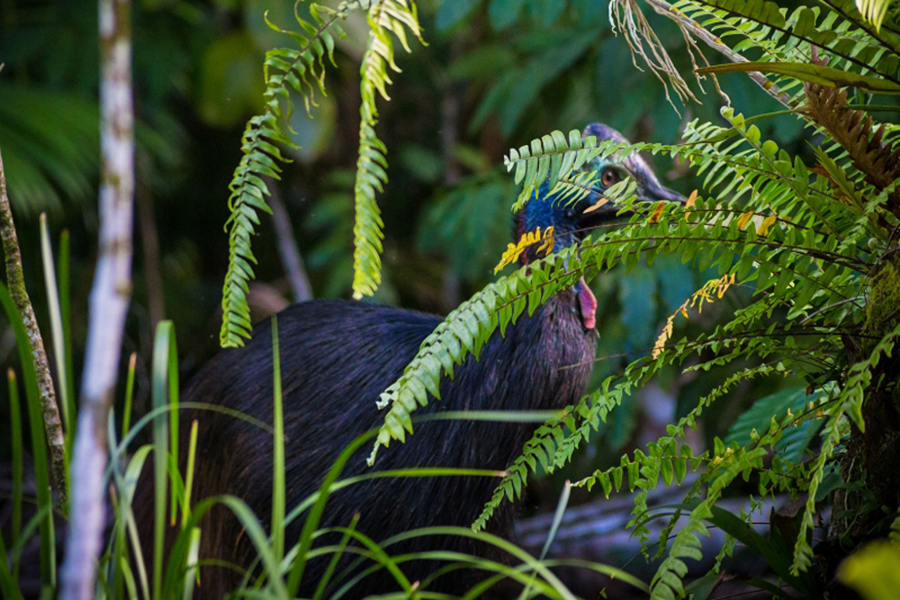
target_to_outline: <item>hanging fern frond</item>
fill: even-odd
[[[850,368],[846,382],[836,402],[826,406],[824,411],[828,418],[822,434],[823,441],[819,456],[813,463],[807,492],[809,496],[800,521],[800,528],[795,546],[791,572],[796,575],[801,571],[805,571],[812,563],[813,553],[807,534],[811,534],[814,524],[816,497],[816,492],[824,477],[826,466],[833,455],[837,446],[846,435],[842,419],[845,415],[864,433],[866,426],[862,413],[866,392],[871,386],[875,370],[884,355],[889,357],[900,339],[900,324],[879,340],[867,358],[856,363]]]
[[[325,60],[333,61],[334,35],[344,35],[336,21],[352,7],[348,4],[337,11],[311,4],[310,12],[317,24],[296,17],[304,33],[284,31],[265,19],[273,30],[288,34],[300,45],[299,49],[280,48],[267,51],[265,65],[265,113],[251,118],[244,131],[241,148],[243,155],[229,186],[231,193],[228,202],[230,215],[224,227],[229,234],[229,264],[223,288],[223,321],[220,333],[220,344],[224,347],[240,347],[249,338],[251,327],[250,311],[246,298],[249,282],[254,276],[253,266],[256,262],[251,247],[251,240],[259,223],[258,211],[271,212],[264,198],[269,192],[263,177],[279,180],[280,164],[287,161],[277,145],[296,147],[290,138],[286,123],[292,111],[291,90],[301,94],[308,110],[314,103],[314,94],[317,89],[324,94]]]
[[[387,87],[392,82],[389,71],[401,72],[394,60],[393,33],[406,51],[410,52],[406,36],[407,29],[424,44],[415,3],[411,0],[370,0],[368,9],[369,37],[360,72],[361,76],[360,137],[356,181],[354,188],[355,205],[353,298],[358,299],[374,293],[381,281],[381,262],[383,221],[375,198],[376,192],[382,192],[387,179],[386,148],[374,131],[379,118],[376,103],[377,94],[389,102]]]

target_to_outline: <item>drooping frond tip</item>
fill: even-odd
[[[383,224],[375,197],[375,192],[382,192],[387,180],[386,148],[374,132],[378,117],[376,101],[378,95],[389,101],[387,86],[392,82],[388,70],[400,71],[394,60],[393,36],[397,38],[406,51],[410,51],[406,36],[407,29],[423,43],[416,7],[412,0],[383,0],[368,3],[368,21],[370,28],[367,47],[361,66],[360,140],[354,191],[355,205],[353,298],[358,299],[374,293],[381,281],[381,259],[383,232]]]
[[[229,234],[229,264],[223,288],[223,321],[220,333],[220,344],[224,347],[243,347],[243,340],[249,337],[251,329],[250,309],[246,297],[256,261],[251,248],[251,240],[259,221],[258,211],[271,212],[264,198],[269,192],[264,178],[279,179],[279,163],[288,162],[279,149],[279,144],[295,148],[289,136],[287,122],[292,110],[291,89],[302,96],[308,111],[313,103],[316,88],[324,94],[325,57],[333,62],[334,39],[331,31],[344,35],[336,21],[348,7],[336,11],[313,4],[310,11],[317,25],[296,17],[304,33],[285,31],[266,21],[275,30],[289,35],[300,45],[299,49],[277,48],[267,52],[265,63],[266,90],[264,94],[265,112],[248,120],[242,140],[242,157],[229,186],[231,192],[228,203],[230,214],[225,226]]]

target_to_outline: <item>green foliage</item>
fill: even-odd
[[[380,281],[383,224],[375,198],[376,191],[382,191],[387,178],[386,148],[375,134],[378,112],[375,104],[377,93],[388,101],[387,86],[391,81],[388,70],[400,71],[394,61],[392,33],[409,52],[405,30],[409,30],[421,40],[415,4],[406,0],[358,0],[343,3],[335,10],[315,4],[310,5],[311,22],[296,16],[303,32],[282,31],[297,41],[300,50],[281,48],[267,51],[265,66],[265,113],[250,119],[244,133],[242,147],[243,156],[230,185],[229,209],[231,214],[226,224],[229,234],[229,265],[223,289],[223,322],[220,334],[221,346],[241,346],[251,330],[250,312],[246,297],[256,261],[249,244],[259,222],[258,211],[271,212],[265,201],[268,190],[264,177],[278,180],[281,169],[278,164],[286,161],[278,146],[294,147],[286,124],[293,110],[291,91],[301,94],[308,114],[314,105],[317,91],[324,95],[325,59],[334,63],[334,33],[344,35],[336,21],[352,10],[365,9],[370,30],[367,48],[361,67],[360,143],[354,192],[355,206],[354,298],[373,294]],[[267,24],[277,32],[281,30],[267,20]]]
[[[394,60],[392,33],[400,42],[406,51],[410,52],[405,33],[406,28],[422,42],[422,36],[416,13],[416,7],[412,0],[371,0],[367,18],[370,28],[367,47],[360,70],[361,77],[360,138],[355,186],[354,267],[353,296],[356,300],[373,294],[381,281],[382,221],[375,197],[376,191],[381,192],[387,180],[386,148],[374,132],[378,117],[375,96],[380,95],[388,101],[387,86],[391,81],[388,70],[400,71]]]
[[[0,302],[13,329],[21,363],[25,390],[25,396],[31,439],[32,456],[36,466],[35,471],[37,504],[38,510],[29,526],[38,528],[40,537],[40,584],[42,590],[51,591],[57,584],[55,540],[50,480],[50,464],[47,451],[40,397],[38,389],[37,374],[28,334],[20,314],[7,288],[0,283]],[[19,541],[20,547],[29,536],[23,532],[15,531],[14,536],[20,536]],[[9,385],[16,385],[13,378]],[[17,556],[12,562],[18,564]],[[10,581],[4,577],[6,586]],[[16,397],[15,391],[11,396]]]
[[[504,159],[504,163],[509,171],[515,169],[514,180],[523,187],[516,202],[513,206],[513,211],[519,211],[528,199],[534,196],[544,181],[548,181],[552,192],[558,192],[564,183],[569,183],[575,188],[584,181],[576,178],[576,174],[584,165],[602,154],[608,155],[614,144],[608,141],[604,144],[603,149],[597,148],[596,138],[592,136],[583,139],[579,130],[571,130],[567,138],[562,132],[556,131],[544,136],[539,140],[534,140],[530,146],[522,146],[518,150],[512,149]],[[597,175],[588,173],[588,180]],[[573,201],[577,200],[577,195],[569,198]]]
[[[530,472],[551,472],[572,460],[577,450],[633,391],[673,365],[692,359],[685,373],[747,364],[706,395],[665,436],[576,484],[589,488],[599,484],[606,495],[624,488],[637,491],[632,525],[646,543],[647,493],[659,484],[683,483],[690,471],[697,473],[685,500],[686,516],[679,511],[659,538],[660,552],[668,551],[651,584],[653,599],[682,597],[688,558],[699,559],[700,537],[716,518],[716,504],[735,480],[757,478],[759,499],[779,493],[807,494],[795,535],[776,543],[753,542],[758,551],[769,554],[779,575],[805,594],[815,595],[817,584],[806,573],[814,557],[811,536],[818,505],[825,497],[847,441],[866,432],[865,404],[885,384],[883,361],[891,356],[900,331],[895,312],[866,313],[866,298],[882,307],[894,291],[870,278],[892,249],[899,221],[893,140],[863,110],[846,109],[847,94],[821,85],[852,85],[863,91],[895,91],[898,56],[892,32],[878,38],[850,6],[841,5],[842,12],[802,7],[790,14],[769,1],[685,1],[675,6],[723,38],[737,39],[736,51],[761,50],[761,62],[738,64],[737,69],[776,72],[781,90],[793,90],[797,116],[827,137],[814,153],[818,163],[814,168],[770,139],[750,120],[730,108],[721,110],[727,126],[689,122],[681,144],[596,144],[573,130],[568,137],[557,131],[510,152],[504,162],[522,188],[515,211],[546,181],[556,192],[583,183],[582,165],[602,153],[640,151],[686,160],[703,184],[703,193],[685,208],[663,207],[661,214],[631,201],[625,184],[619,201],[635,213],[627,227],[595,236],[492,283],[451,313],[424,343],[401,377],[382,394],[380,406],[387,409],[370,461],[379,447],[413,432],[411,413],[438,397],[438,384],[471,354],[477,358],[488,338],[572,283],[623,262],[628,270],[668,252],[704,271],[710,268],[755,292],[754,300],[709,332],[678,340],[662,338],[652,356],[642,357],[536,431],[473,526],[480,530],[500,503],[520,496]],[[712,403],[728,395],[743,380],[798,376],[805,384],[764,397],[735,423],[727,444],[716,439],[712,449],[696,456],[684,437]],[[847,357],[845,340],[863,330],[876,333],[862,355]],[[686,518],[670,542],[666,540],[679,517]],[[819,58],[808,63],[814,45]]]
[[[900,38],[890,32],[875,39],[851,0],[840,0],[833,4],[835,10],[826,10],[816,7],[801,6],[791,12],[768,0],[687,0],[673,4],[673,9],[693,19],[702,21],[705,28],[719,36],[719,41],[728,40],[736,52],[744,52],[751,49],[761,49],[760,58],[763,62],[804,64],[794,67],[791,73],[782,72],[778,84],[785,91],[798,88],[797,75],[806,70],[813,73],[818,68],[809,64],[810,50],[814,46],[825,51],[831,59],[828,66],[834,69],[829,79],[837,79],[836,70],[848,71],[845,85],[856,85],[859,72],[874,72],[880,80],[882,86],[894,87],[899,82],[896,76]]]
[[[654,123],[653,139],[671,140],[682,121],[662,105],[663,86],[635,71],[603,23],[607,6],[588,0],[447,0],[421,18],[435,29],[432,51],[417,52],[406,85],[391,92],[404,116],[376,135],[378,94],[387,100],[396,38],[405,48],[408,31],[420,38],[419,16],[412,3],[359,0],[299,20],[296,49],[275,49],[266,56],[264,112],[248,122],[232,187],[229,227],[232,260],[225,288],[223,342],[239,345],[251,325],[245,295],[258,264],[250,246],[267,193],[265,177],[278,178],[292,139],[292,103],[300,94],[309,112],[324,89],[324,65],[341,43],[337,18],[357,16],[362,27],[361,118],[356,177],[315,203],[306,226],[325,238],[304,253],[310,264],[328,272],[326,295],[371,294],[381,282],[383,243],[388,256],[405,253],[408,239],[389,247],[376,198],[387,181],[386,148],[401,139],[400,156],[424,146],[435,160],[425,171],[429,186],[414,187],[399,212],[425,216],[413,236],[423,248],[448,255],[452,273],[468,285],[481,286],[506,241],[511,182],[459,155],[470,138],[438,152],[428,143],[447,123],[417,130],[414,145],[405,138],[415,118],[407,101],[438,98],[457,87],[466,89],[458,131],[479,138],[479,162],[494,161],[510,145],[505,164],[522,188],[515,209],[545,181],[574,201],[593,174],[582,170],[587,161],[606,153],[638,150],[681,161],[702,188],[694,206],[657,213],[629,201],[627,185],[618,190],[635,215],[622,230],[594,234],[581,245],[504,276],[458,307],[426,341],[403,375],[382,397],[387,419],[376,440],[383,445],[411,434],[416,410],[437,398],[438,383],[489,339],[572,283],[604,271],[602,302],[609,303],[611,321],[628,330],[626,349],[606,346],[601,353],[639,352],[639,358],[621,370],[615,360],[601,363],[604,375],[586,396],[539,427],[501,481],[475,525],[482,528],[498,505],[520,496],[530,474],[561,469],[628,407],[637,389],[652,380],[704,377],[716,386],[686,395],[681,418],[656,440],[592,471],[576,485],[606,493],[636,490],[632,527],[650,551],[648,493],[660,484],[690,486],[658,541],[663,560],[653,581],[653,597],[670,598],[693,591],[681,579],[711,523],[730,535],[717,566],[736,540],[763,555],[781,579],[811,598],[821,593],[807,571],[814,552],[811,527],[834,486],[848,490],[865,484],[859,477],[843,482],[837,473],[854,440],[872,429],[865,409],[897,380],[890,370],[900,335],[891,303],[895,287],[876,278],[892,269],[899,219],[895,114],[871,106],[870,92],[897,90],[900,49],[896,11],[889,2],[841,0],[789,10],[761,0],[682,0],[673,9],[754,62],[713,68],[709,72],[752,69],[770,74],[788,98],[794,122],[769,114],[734,74],[721,79],[736,103],[718,118],[706,107],[696,107],[681,144],[597,145],[576,131],[538,136],[535,131],[566,129],[599,118],[623,130],[635,122]],[[171,424],[162,405],[118,443],[111,427],[117,523],[101,567],[112,594],[146,595],[157,584],[163,596],[190,595],[198,521],[214,502],[222,502],[244,522],[261,558],[261,579],[247,581],[247,595],[290,595],[315,547],[316,517],[338,482],[340,464],[327,486],[282,520],[310,516],[301,541],[286,549],[237,498],[192,502],[189,473],[172,473],[169,444],[159,443],[157,472],[170,477],[173,504],[182,507],[183,534],[165,566],[162,557],[131,560],[131,500],[151,447],[138,448],[127,464],[119,460],[139,429],[152,420],[160,437]],[[90,106],[60,97],[54,109],[14,97],[19,81],[38,80],[45,68],[22,70],[0,104],[0,131],[14,202],[53,207],[67,198],[88,196],[93,169]],[[644,341],[659,329],[661,305],[671,312],[690,296],[692,276],[671,284],[652,271],[663,259],[696,277],[733,276],[736,283],[710,317],[679,319],[655,356]],[[753,537],[748,515],[725,515],[717,503],[740,488],[754,507],[777,494],[807,495],[792,536]],[[44,577],[53,549],[49,498],[40,498],[41,512],[5,540],[13,569],[0,572],[3,596],[16,596],[15,568],[23,546],[40,527]],[[741,399],[754,402],[708,450],[689,445],[687,435],[723,404]],[[136,56],[137,64],[157,65],[148,75],[150,99],[188,89],[185,64]],[[352,544],[394,573],[403,560],[360,534],[350,522],[333,550],[334,563]],[[436,554],[527,583],[533,570],[545,576],[533,589],[552,597],[566,597],[565,591],[525,557],[519,570]],[[203,48],[202,35],[188,36],[205,57],[248,37],[238,30],[232,39]],[[219,65],[196,93],[207,99],[230,65]],[[208,122],[227,122],[238,114],[209,114],[224,106],[199,107]],[[884,560],[860,556],[864,576],[871,580]],[[22,56],[30,51],[20,32],[3,46]],[[233,95],[240,109],[256,104],[247,90],[237,85]],[[803,126],[816,143],[812,150],[790,142]],[[343,583],[332,569],[319,588],[323,595]],[[193,5],[175,3],[185,21],[199,18]],[[408,301],[412,288],[380,286]],[[680,34],[660,28],[660,49]],[[351,221],[355,221],[353,267],[348,249]],[[75,138],[52,137],[54,122]],[[602,345],[626,338],[602,332]],[[462,166],[458,179],[448,176],[452,162]],[[398,577],[398,589],[410,590],[413,584]],[[173,353],[158,363],[172,369]]]
[[[342,31],[335,21],[346,14],[347,6],[335,11],[315,5],[310,9],[316,25],[296,17],[304,33],[284,31],[297,42],[300,49],[277,48],[267,52],[265,66],[265,113],[251,118],[245,128],[241,148],[243,155],[230,184],[229,210],[231,214],[225,226],[229,234],[229,266],[225,279],[222,302],[223,318],[220,339],[221,346],[242,346],[245,338],[249,337],[251,326],[249,307],[246,300],[249,280],[254,277],[253,264],[257,262],[251,249],[251,239],[259,222],[257,211],[272,212],[264,200],[269,191],[263,177],[278,179],[281,169],[277,164],[286,160],[276,144],[293,145],[282,121],[290,117],[293,107],[290,94],[292,90],[302,95],[307,111],[314,105],[316,89],[324,95],[325,59],[333,62],[334,40],[331,30]],[[267,21],[270,27],[278,32],[282,30]]]
[[[99,136],[97,126],[99,112],[96,103],[74,95],[5,83],[0,89],[0,135],[10,199],[19,214],[35,216],[42,211],[61,212],[63,196],[83,202],[92,196],[92,179],[99,169]],[[59,128],[67,132],[65,137],[56,134]]]

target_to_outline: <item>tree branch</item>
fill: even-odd
[[[295,238],[288,213],[276,181],[266,176],[265,181],[270,193],[268,203],[273,212],[272,217],[278,243],[278,250],[296,302],[301,302],[313,299],[312,289]]]

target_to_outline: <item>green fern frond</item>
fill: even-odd
[[[634,361],[620,378],[612,378],[561,415],[538,428],[497,488],[473,527],[482,528],[502,501],[519,497],[529,475],[539,469],[550,472],[569,461],[576,450],[623,399],[666,367],[682,363],[689,357],[704,357],[683,370],[706,370],[745,360],[763,361],[763,365],[739,370],[704,398],[662,438],[608,470],[597,472],[577,484],[589,488],[598,485],[608,494],[627,485],[636,492],[633,529],[647,544],[648,491],[660,483],[683,482],[689,470],[702,470],[686,495],[694,508],[675,537],[653,583],[654,598],[675,597],[683,592],[681,576],[687,558],[695,558],[711,512],[723,491],[737,476],[757,475],[761,495],[803,489],[813,496],[833,463],[834,448],[848,433],[837,414],[861,420],[862,394],[875,367],[850,374],[851,385],[839,393],[834,383],[818,379],[839,369],[843,343],[839,328],[859,328],[872,252],[885,245],[883,219],[893,227],[898,222],[884,207],[897,186],[882,190],[870,184],[842,157],[849,177],[845,180],[810,168],[762,136],[759,128],[726,108],[727,127],[691,122],[680,145],[644,144],[582,144],[578,133],[549,135],[509,154],[505,161],[530,196],[548,179],[557,193],[572,194],[590,182],[578,170],[600,153],[654,151],[687,161],[702,178],[709,197],[697,197],[690,207],[665,206],[660,213],[626,198],[619,202],[635,213],[628,225],[535,262],[490,286],[457,310],[426,340],[402,377],[382,394],[382,406],[389,408],[376,448],[412,433],[410,413],[437,397],[441,376],[450,376],[470,353],[476,356],[489,337],[529,310],[530,314],[559,290],[621,261],[630,269],[643,258],[649,264],[661,253],[673,254],[703,270],[712,267],[756,291],[755,300],[713,331],[667,344],[658,354]],[[751,377],[800,375],[816,382],[813,405],[800,414],[783,413],[752,434],[743,447],[717,441],[714,452],[695,456],[683,438],[708,406]],[[811,463],[799,459],[819,430],[824,446]],[[811,552],[804,537],[795,551],[795,568],[802,571]],[[673,519],[660,535],[669,536],[676,526]],[[802,518],[811,526],[813,505]],[[777,449],[767,468],[761,461]]]
[[[550,255],[529,265],[530,273],[524,268],[491,284],[456,309],[423,341],[415,358],[409,363],[400,379],[384,391],[378,404],[379,408],[389,408],[368,461],[373,465],[379,447],[389,445],[392,438],[404,443],[407,433],[413,433],[411,413],[421,406],[427,406],[429,394],[439,400],[439,386],[442,374],[452,378],[456,367],[470,355],[478,357],[484,344],[498,328],[503,335],[510,322],[515,323],[528,307],[530,315],[559,290],[573,285],[581,277],[578,270],[567,267],[566,260],[575,258],[571,248]]]
[[[836,401],[825,406],[824,411],[828,418],[822,434],[823,441],[820,453],[811,466],[807,501],[801,519],[800,528],[795,546],[791,572],[796,576],[800,571],[804,571],[812,564],[813,552],[807,537],[814,527],[816,493],[825,475],[825,470],[837,447],[846,434],[842,421],[843,417],[848,417],[861,431],[865,431],[866,425],[863,419],[862,410],[866,392],[872,383],[873,373],[884,355],[889,357],[900,339],[900,325],[898,325],[877,343],[867,358],[853,364],[850,370],[845,384]]]
[[[561,180],[570,179],[587,163],[598,156],[610,154],[621,145],[615,142],[606,142],[598,149],[595,135],[582,139],[581,131],[575,130],[570,131],[568,138],[558,130],[517,149],[511,149],[503,162],[509,172],[515,169],[514,178],[516,185],[523,185],[522,190],[512,208],[514,212],[520,210],[527,200],[533,196],[545,181],[549,181],[550,187],[554,189]]]
[[[250,311],[246,298],[256,261],[251,248],[251,240],[259,223],[258,211],[271,212],[264,198],[269,192],[263,177],[279,179],[280,164],[287,161],[277,144],[293,147],[286,124],[292,110],[291,88],[303,96],[308,111],[313,102],[316,88],[324,94],[325,58],[333,62],[334,41],[330,29],[343,36],[342,31],[335,21],[345,15],[348,6],[336,11],[312,4],[310,11],[318,25],[296,18],[305,33],[289,32],[280,29],[266,19],[267,24],[277,31],[289,34],[300,45],[300,49],[277,48],[267,52],[265,63],[265,113],[251,118],[244,131],[241,148],[243,155],[229,186],[231,193],[228,203],[230,215],[224,227],[229,234],[229,264],[223,288],[223,321],[220,333],[220,344],[224,347],[240,347],[250,335],[251,325]]]
[[[769,0],[683,0],[672,5],[676,10],[697,21],[703,22],[703,26],[723,39],[734,38],[740,40],[732,46],[735,51],[742,52],[753,46],[763,50],[760,60],[775,62],[796,63],[806,62],[813,46],[837,59],[829,66],[861,72],[874,71],[887,80],[898,83],[896,76],[900,46],[891,37],[885,36],[880,43],[865,32],[851,16],[856,11],[851,0],[841,2],[849,12],[838,12],[802,6],[790,13]],[[783,89],[797,88],[796,84],[788,84],[788,80],[778,80]]]
[[[387,182],[386,148],[374,131],[379,118],[376,103],[377,94],[389,102],[387,87],[392,82],[388,70],[400,71],[394,60],[393,35],[398,39],[406,51],[410,52],[406,36],[407,29],[424,44],[415,4],[412,0],[381,0],[368,3],[368,21],[370,28],[367,49],[362,60],[361,73],[360,139],[354,195],[355,201],[353,298],[358,299],[374,293],[381,281],[381,259],[383,232],[383,223],[375,196]]]

